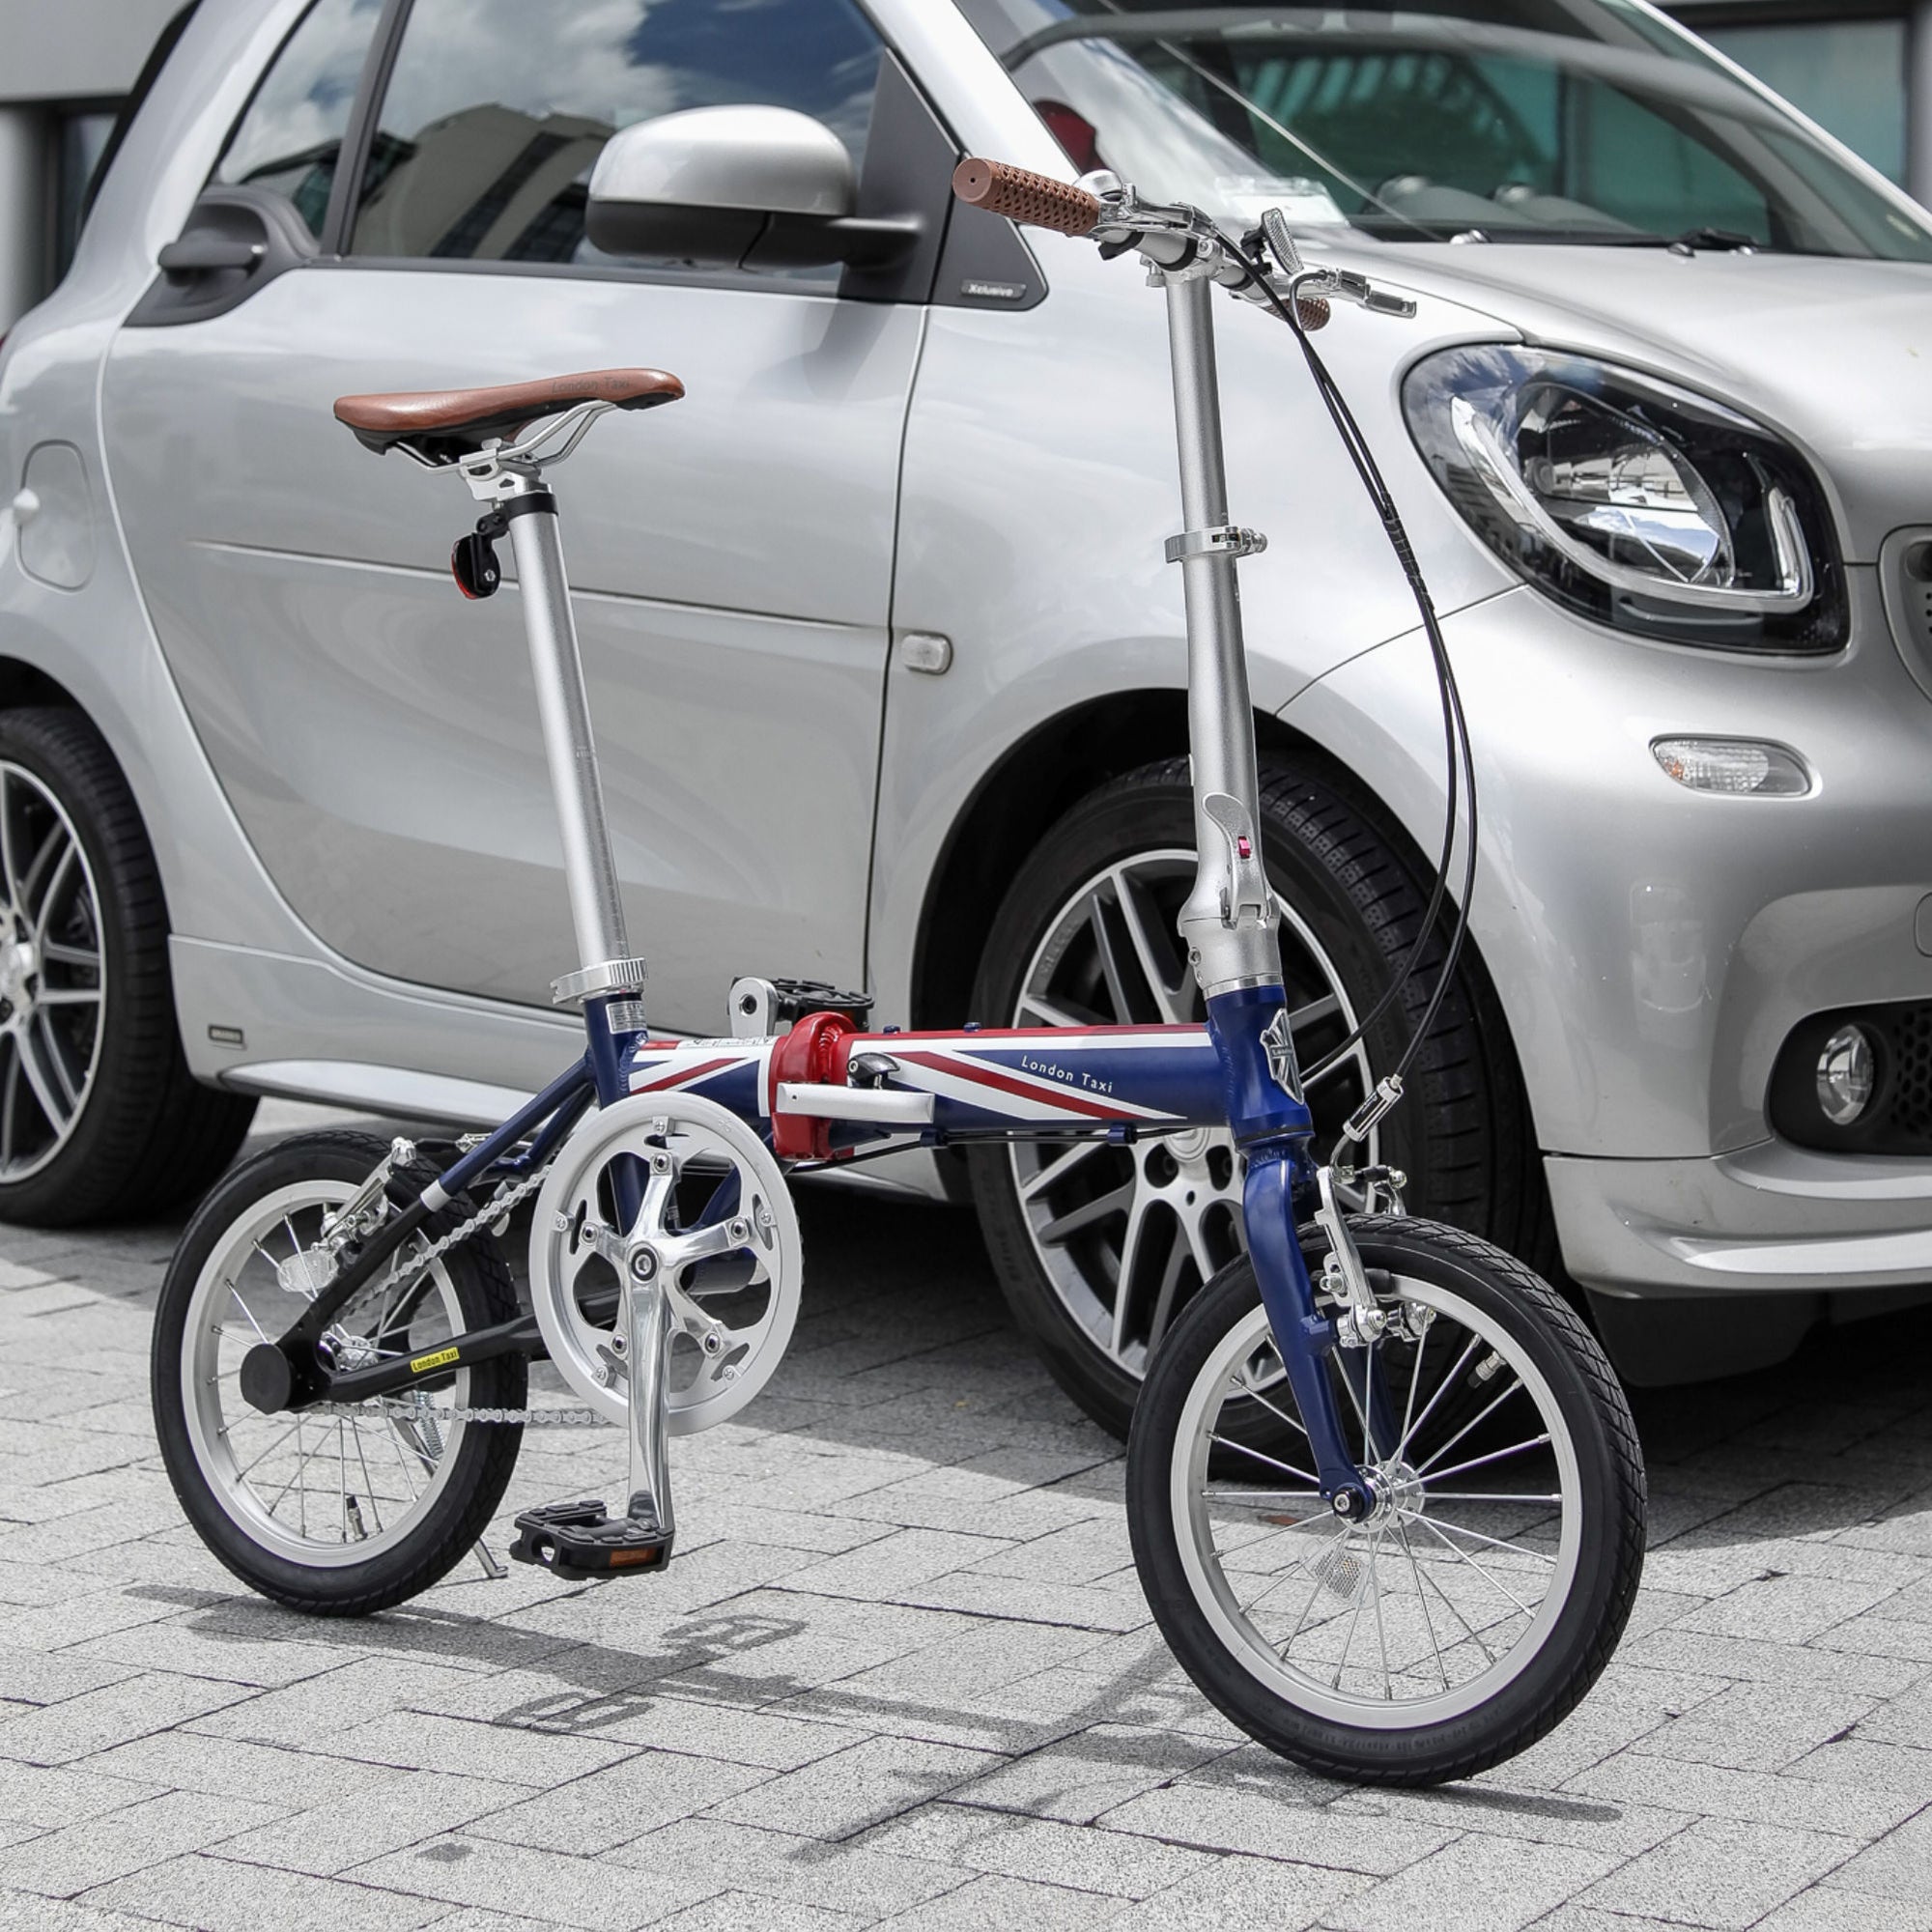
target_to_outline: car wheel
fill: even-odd
[[[1013,1313],[1063,1387],[1096,1422],[1124,1436],[1149,1357],[1201,1285],[1242,1251],[1240,1163],[1225,1129],[1197,1129],[1124,1146],[1088,1140],[976,1149],[968,1158],[981,1227]],[[1205,1009],[1175,923],[1195,869],[1187,763],[1175,759],[1135,772],[1090,794],[1050,831],[1015,879],[990,932],[975,992],[974,1016],[995,1026],[1200,1022]],[[1355,797],[1285,757],[1268,757],[1261,769],[1264,851],[1281,916],[1280,940],[1294,1037],[1303,1070],[1312,1072],[1374,1005],[1417,935],[1429,892],[1417,868]],[[1386,1160],[1408,1175],[1408,1210],[1463,1225],[1536,1263],[1548,1260],[1541,1179],[1506,1030],[1493,999],[1465,959],[1408,1083],[1408,1097],[1372,1137],[1366,1159]],[[1434,981],[1439,936],[1402,999],[1331,1071],[1307,1083],[1320,1154],[1400,1052]]]
[[[229,1162],[248,1128],[255,1101],[202,1087],[188,1073],[176,1024],[167,952],[168,927],[158,874],[137,809],[110,752],[81,714],[53,707],[0,712],[0,1220],[46,1226],[142,1215],[201,1190]]]

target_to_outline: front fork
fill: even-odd
[[[1374,1341],[1382,1321],[1328,1181],[1309,1153],[1313,1130],[1291,1038],[1277,935],[1278,913],[1260,849],[1258,766],[1239,605],[1236,560],[1265,548],[1264,537],[1230,524],[1211,303],[1213,285],[1201,262],[1151,265],[1166,287],[1183,529],[1166,548],[1182,572],[1188,643],[1189,729],[1198,859],[1195,883],[1179,920],[1223,1069],[1228,1122],[1247,1165],[1243,1208],[1248,1245],[1273,1336],[1307,1431],[1322,1494],[1342,1519],[1358,1519],[1375,1507],[1375,1482],[1350,1453],[1326,1356],[1341,1344],[1345,1382],[1363,1416],[1366,1456],[1394,1449],[1390,1404]],[[1310,1217],[1325,1226],[1336,1261],[1332,1285],[1347,1294],[1339,1321],[1320,1315],[1297,1226]]]
[[[1223,1064],[1230,1098],[1230,1120],[1246,1165],[1242,1208],[1247,1245],[1274,1343],[1305,1428],[1319,1490],[1340,1519],[1358,1521],[1375,1508],[1377,1481],[1352,1451],[1328,1357],[1333,1354],[1370,1462],[1388,1457],[1397,1447],[1397,1425],[1377,1342],[1387,1319],[1374,1294],[1332,1190],[1330,1172],[1316,1165],[1309,1151],[1313,1125],[1290,1058],[1282,1080],[1286,1006],[1279,984],[1216,997],[1208,1001],[1208,1026]],[[1325,1231],[1330,1244],[1322,1286],[1336,1301],[1333,1316],[1320,1312],[1299,1228],[1310,1219]]]

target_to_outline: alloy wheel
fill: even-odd
[[[71,819],[46,785],[23,765],[0,759],[0,1182],[18,1182],[45,1167],[69,1142],[83,1117],[99,1060],[107,1002],[103,924],[96,880]]]
[[[1136,1378],[1182,1307],[1206,1280],[1242,1250],[1241,1164],[1226,1129],[1194,1128],[1123,1146],[1094,1140],[1012,1146],[1013,1181],[1037,1258],[1061,1303],[1092,1343]],[[1142,853],[1094,875],[1065,901],[1029,963],[1011,1022],[1018,1025],[1200,1024],[1206,1009],[1175,923],[1195,876],[1194,852],[1173,847]],[[1282,956],[1294,1042],[1302,1068],[1313,1068],[1353,1029],[1357,1013],[1336,966],[1303,917],[1277,895]],[[1367,1048],[1360,1043],[1306,1090],[1322,1151],[1373,1084]],[[1378,1158],[1373,1134],[1363,1159]]]

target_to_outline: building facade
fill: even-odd
[[[113,126],[114,113],[134,85],[147,56],[183,0],[0,0],[0,332],[41,298],[63,271],[77,234],[85,186]]]

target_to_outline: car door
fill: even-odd
[[[490,384],[609,365],[658,365],[684,380],[688,400],[647,415],[608,417],[555,476],[633,947],[651,960],[653,1023],[697,1032],[721,1026],[728,977],[749,971],[855,981],[861,974],[899,445],[923,316],[917,302],[854,298],[836,272],[715,274],[600,259],[583,238],[584,180],[614,128],[686,106],[751,100],[806,110],[836,128],[863,170],[884,52],[850,0],[320,0],[298,24],[237,128],[195,218],[207,235],[268,239],[242,265],[164,276],[116,338],[104,379],[104,434],[129,546],[164,652],[232,804],[276,884],[319,937],[352,960],[410,981],[534,1003],[575,960],[517,597],[465,605],[444,564],[477,514],[460,481],[364,451],[329,416],[338,393]]]

